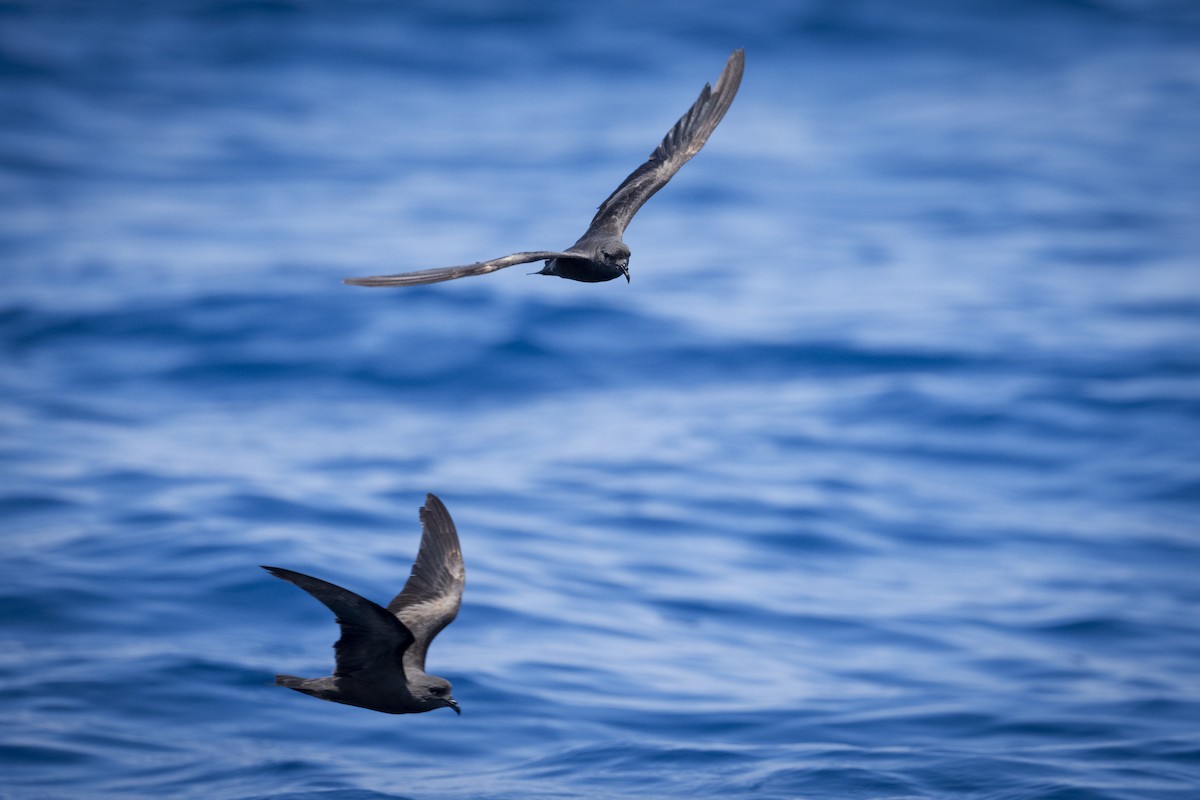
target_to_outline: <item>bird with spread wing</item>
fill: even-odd
[[[583,282],[602,282],[624,276],[628,283],[630,250],[623,240],[624,231],[640,207],[667,183],[684,164],[699,152],[730,106],[739,88],[744,68],[744,50],[733,51],[714,87],[706,84],[698,99],[671,129],[646,162],[633,171],[601,205],[587,230],[574,245],[564,251],[539,251],[523,252],[472,264],[414,271],[400,274],[346,279],[347,284],[363,286],[407,286],[433,283],[488,273],[518,264],[545,261],[543,268],[535,274],[552,275]]]
[[[448,680],[425,672],[426,652],[433,638],[458,616],[465,580],[465,570],[456,529],[447,509],[436,496],[429,494],[420,512],[423,530],[420,546],[409,578],[401,592],[384,608],[342,587],[304,574],[277,567],[262,567],[272,574],[305,590],[333,611],[342,634],[334,646],[336,663],[332,676],[309,679],[288,675],[276,675],[276,684],[317,698],[392,714],[417,713],[447,707],[461,714]]]

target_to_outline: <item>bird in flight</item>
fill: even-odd
[[[267,571],[302,588],[333,611],[342,634],[334,645],[336,665],[332,675],[311,680],[289,675],[276,675],[276,684],[317,698],[393,714],[420,713],[446,706],[461,714],[449,681],[425,672],[426,651],[436,635],[455,619],[459,609],[466,575],[455,526],[446,508],[436,496],[429,494],[420,512],[422,538],[410,576],[402,591],[384,608],[348,590],[322,580],[283,568],[264,566]]]
[[[519,264],[544,260],[544,267],[535,274],[552,275],[583,282],[604,282],[623,276],[629,281],[628,263],[631,251],[622,238],[627,225],[644,203],[667,183],[684,164],[699,152],[732,103],[742,79],[745,53],[739,48],[732,53],[713,88],[706,84],[698,99],[671,129],[646,162],[633,171],[601,205],[586,232],[568,250],[522,252],[473,264],[422,270],[392,275],[344,279],[344,283],[362,286],[406,286],[433,283],[487,273]]]

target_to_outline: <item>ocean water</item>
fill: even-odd
[[[194,2],[0,2],[0,796],[7,798],[1041,798],[1095,800],[1200,798],[1200,13],[1194,3],[1142,0],[682,3],[418,3]],[[430,648],[429,670],[451,680],[464,712],[392,716],[321,702],[272,686],[272,674],[327,675],[337,628],[324,607],[257,568],[263,563],[309,572],[384,602],[404,583],[419,539],[417,512],[426,491],[443,498],[458,524],[469,575],[461,615]],[[394,292],[341,286],[341,277],[438,266],[571,244],[615,185],[645,157],[737,46],[748,54],[742,91],[703,152],[642,209],[628,231],[633,281],[588,285],[510,271]]]

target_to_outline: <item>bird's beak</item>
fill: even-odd
[[[451,698],[446,700],[445,704],[453,710],[457,715],[461,715],[461,710],[457,702]]]
[[[623,263],[619,265],[627,280],[627,284],[630,283],[630,275],[629,268],[627,263]]]

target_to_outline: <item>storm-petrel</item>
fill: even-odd
[[[535,274],[552,275],[583,282],[603,282],[622,276],[629,280],[628,262],[631,251],[622,238],[627,225],[643,204],[666,184],[682,165],[699,152],[732,103],[741,81],[744,65],[744,51],[738,48],[732,54],[713,88],[706,84],[698,99],[666,135],[647,161],[630,174],[602,204],[584,235],[566,251],[541,251],[523,252],[472,264],[415,271],[400,274],[346,279],[344,283],[363,286],[406,286],[432,283],[492,272],[513,265],[545,260],[545,266]]]
[[[278,577],[298,585],[334,612],[342,637],[334,644],[336,663],[332,676],[310,679],[278,674],[275,683],[318,698],[392,714],[419,713],[446,706],[461,714],[451,694],[451,682],[425,672],[425,659],[429,644],[458,614],[466,575],[455,526],[443,503],[430,493],[420,511],[423,530],[420,546],[410,576],[402,591],[384,608],[348,590],[319,579],[279,567],[262,567]]]

